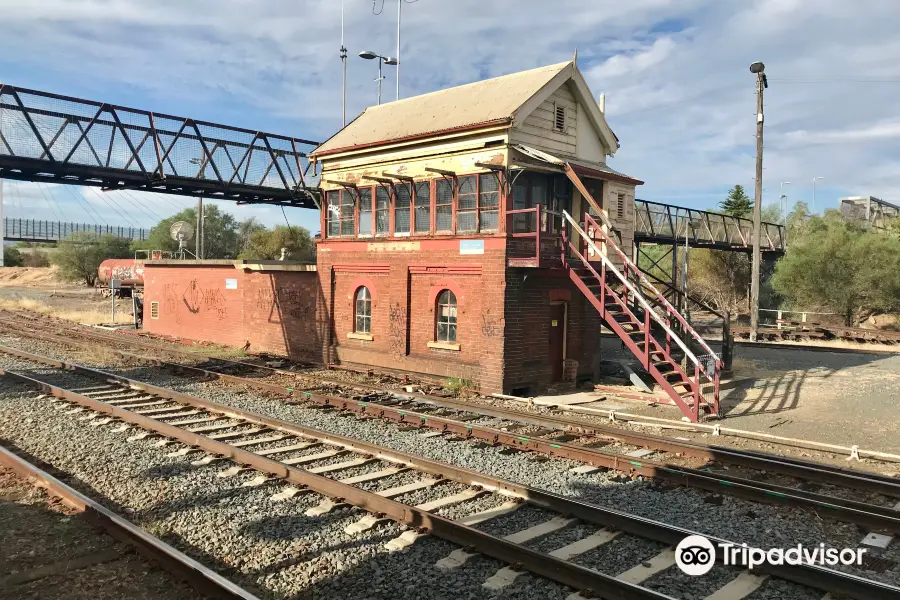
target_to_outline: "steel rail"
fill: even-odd
[[[593,435],[613,441],[642,446],[664,452],[682,453],[689,456],[728,463],[746,467],[900,498],[900,483],[895,478],[874,473],[860,473],[820,463],[692,442],[683,442],[664,437],[594,424],[585,421],[545,415],[537,415],[510,409],[498,408],[424,395],[418,395],[383,389],[362,383],[332,381],[298,373],[250,363],[209,357],[215,360],[237,365],[349,388],[388,393],[398,398],[435,406],[560,430],[562,432]],[[713,475],[727,483],[743,484],[765,489],[769,492],[795,494],[810,500],[828,504],[834,504],[865,512],[874,509],[889,517],[900,518],[900,511],[803,491],[793,488],[676,466],[690,473],[700,473],[706,477]],[[295,388],[274,384],[194,366],[190,366],[123,351],[109,350],[122,356],[177,370],[185,370],[278,394],[297,393]],[[420,416],[437,423],[452,422],[459,429],[460,423],[451,419],[442,419],[398,408],[391,410],[396,420],[396,413]],[[53,341],[76,345],[72,340],[57,336],[29,333]],[[378,402],[365,400],[353,402],[357,405],[391,408]],[[605,457],[623,457],[619,454],[590,449]],[[315,395],[315,399],[320,403],[332,397]],[[332,398],[339,402],[348,402],[342,398]],[[632,467],[634,461],[624,457]],[[391,419],[391,414],[381,415]],[[644,464],[654,464],[645,459]],[[341,406],[349,410],[354,407]],[[520,436],[513,436],[520,442]]]
[[[228,364],[270,372],[280,375],[305,379],[325,384],[391,394],[399,398],[440,407],[555,429],[568,433],[588,434],[614,441],[650,448],[662,452],[680,453],[691,457],[707,459],[794,477],[900,498],[900,481],[893,477],[871,472],[861,472],[817,462],[753,451],[681,440],[594,423],[585,420],[538,414],[421,394],[413,394],[381,388],[360,382],[338,381],[258,364],[214,357],[199,353],[165,347],[139,340],[129,340],[116,336],[72,329],[77,335],[187,356],[204,358]],[[233,379],[238,383],[280,393],[286,388],[226,373],[165,361],[152,357],[109,349],[120,355],[175,369],[194,369],[205,375]],[[10,325],[25,335],[75,346],[82,345],[70,338],[20,329],[18,325],[0,319],[0,325]]]
[[[93,524],[105,530],[114,538],[132,546],[141,554],[158,563],[170,573],[186,580],[198,591],[210,597],[239,600],[258,600],[257,597],[137,526],[123,518],[7,449],[0,445],[0,464],[12,470],[38,487],[45,488],[50,495],[60,499],[65,505],[82,513]]]
[[[14,371],[0,370],[0,374],[31,385],[52,396],[77,403],[96,412],[110,415],[125,422],[225,458],[331,498],[346,502],[376,515],[383,515],[390,519],[512,565],[516,565],[535,574],[582,591],[602,590],[603,596],[615,600],[674,600],[669,596],[513,543],[414,506],[408,505],[324,476],[290,466],[254,453],[62,388]],[[93,375],[185,404],[196,406],[231,417],[321,440],[338,441],[338,436],[289,425],[161,388],[134,381],[127,385],[118,376],[94,370]],[[451,469],[462,479],[464,470],[433,462],[432,473],[442,473]],[[92,370],[63,362],[58,367],[89,375]],[[379,456],[391,454],[378,447],[365,444],[367,452]],[[467,479],[476,479],[493,488],[492,479],[469,473]],[[343,446],[361,451],[359,442],[344,439]],[[405,462],[419,467],[420,460],[407,456]],[[560,496],[555,504],[568,504]]]
[[[586,577],[594,587],[581,587],[610,599],[663,598],[669,597],[566,562],[561,573],[557,568],[557,559],[484,534],[479,531],[383,497],[368,498],[372,494],[322,476],[296,469],[272,460],[105,403],[16,372],[0,370],[0,374],[31,385],[55,397],[71,401],[149,430],[291,482],[330,497],[343,499],[373,513],[380,514],[461,545],[473,546],[473,541],[486,543],[485,549],[474,545],[479,552],[532,571],[530,560],[538,560],[533,573],[573,586],[559,578],[572,575],[583,581]],[[704,535],[687,529],[573,499],[444,463],[434,461],[235,408],[95,369],[0,346],[0,351],[15,350],[11,354],[39,363],[79,373],[153,394],[174,401],[297,435],[315,438],[359,452],[413,465],[417,469],[470,485],[479,485],[524,498],[533,505],[571,516],[592,524],[620,529],[624,532],[672,545],[689,535]],[[816,565],[764,565],[754,567],[758,571],[828,592],[844,594],[858,600],[894,600],[900,596],[899,587]],[[705,535],[715,544],[741,545],[721,538]],[[352,500],[361,494],[367,497],[358,504]],[[721,551],[716,549],[717,559],[721,560]]]
[[[649,459],[639,459],[613,452],[546,439],[526,436],[494,428],[475,425],[445,417],[440,417],[366,400],[321,395],[276,384],[270,384],[236,376],[177,364],[131,354],[131,358],[140,358],[176,369],[181,369],[273,393],[292,397],[303,402],[311,402],[324,406],[330,406],[360,414],[431,429],[519,449],[534,451],[556,457],[569,459],[622,472],[632,476],[639,475],[662,480],[679,485],[732,495],[755,501],[803,506],[827,513],[838,520],[859,524],[881,530],[900,533],[900,512],[893,509],[738,477],[672,465]]]

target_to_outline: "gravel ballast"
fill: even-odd
[[[644,481],[622,483],[619,474],[598,472],[588,475],[573,475],[567,471],[581,463],[556,459],[537,461],[529,453],[509,452],[500,448],[480,447],[468,441],[451,441],[443,437],[423,438],[415,431],[404,431],[392,424],[375,419],[362,419],[339,412],[289,404],[218,383],[203,383],[168,375],[156,369],[137,368],[124,370],[121,374],[225,404],[438,460],[443,461],[614,508],[675,524],[690,529],[767,548],[777,545],[816,544],[820,541],[839,547],[855,547],[861,537],[855,526],[811,519],[796,509],[763,505],[725,497],[721,503],[705,503],[708,494],[683,488],[661,490]],[[579,558],[580,563],[614,573],[634,566],[635,561],[613,567],[597,559],[604,550],[635,543],[634,555],[638,563],[660,551],[651,543],[622,535],[613,542]],[[6,429],[18,430],[25,412],[42,410],[27,393],[18,398],[21,405],[12,406],[4,392],[0,413],[0,434],[10,438]],[[200,468],[174,467],[188,460],[164,458],[164,453],[152,447],[149,452],[164,462],[145,469],[171,469],[170,480],[191,479],[196,471],[209,472],[217,479],[209,487],[223,486],[216,473],[223,468],[221,463]],[[653,578],[654,586],[677,597],[702,597],[703,584],[681,585],[682,578],[667,571]],[[238,488],[238,502],[243,507],[247,501],[254,510],[269,510],[268,498],[275,490],[272,484],[259,488]],[[383,542],[400,533],[399,526],[384,523],[365,536],[381,534],[381,538],[371,543],[353,543],[355,548],[367,548],[381,560],[378,550]],[[541,517],[530,514],[530,506],[515,512],[517,526],[496,523],[502,534],[508,533],[502,527],[519,530],[540,522]],[[65,358],[64,352],[23,341],[16,345],[29,351]],[[250,474],[228,481],[216,506],[228,506],[232,502],[224,491],[254,477]],[[402,500],[418,502],[440,497],[433,488],[406,495]],[[188,515],[206,496],[193,494],[179,504]],[[401,474],[390,480],[382,480],[371,489],[382,489],[408,482]],[[408,552],[386,556],[395,557],[420,550],[421,544],[444,543],[427,538],[418,542]],[[27,363],[0,354],[0,362],[13,361],[6,368],[20,368]],[[341,573],[362,567],[351,561],[339,560]],[[224,564],[247,577],[246,566],[225,560]],[[897,573],[867,574],[871,577],[889,581],[897,578]],[[88,428],[83,424],[75,428],[90,429],[89,434],[106,435],[108,428]],[[485,578],[500,564],[480,557],[477,562],[491,563]],[[434,560],[452,551],[452,546],[445,544]],[[266,572],[266,583],[273,577],[268,568],[252,567]],[[389,589],[391,594],[405,598],[395,585]],[[186,517],[181,528],[190,529],[192,517]],[[513,586],[517,588],[531,577],[523,576]],[[166,488],[166,504],[176,501]],[[492,495],[474,502],[495,502]],[[783,598],[794,598],[789,585]],[[33,428],[31,433],[18,433],[30,438],[38,435]],[[145,441],[128,445],[129,450],[149,442]],[[303,496],[299,496],[285,505],[302,502]],[[284,569],[298,569],[300,563],[293,563]],[[474,562],[464,569],[468,578]],[[345,523],[335,529],[342,536]],[[293,512],[302,516],[305,505]],[[614,554],[631,558],[629,551]],[[195,539],[192,535],[177,533],[187,539]],[[558,597],[552,595],[512,597]],[[452,507],[441,511],[452,515]],[[453,595],[458,595],[458,588],[452,587]],[[201,535],[200,539],[209,541],[209,536]],[[253,561],[269,564],[262,558]]]

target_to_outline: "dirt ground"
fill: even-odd
[[[98,600],[163,598],[177,600],[202,597],[186,584],[173,578],[153,563],[135,554],[129,546],[119,543],[91,526],[83,516],[70,510],[20,478],[12,472],[0,466],[0,597],[8,600],[21,599]]]
[[[845,348],[818,349],[807,346],[787,347],[751,347],[738,345],[735,351],[733,375],[721,383],[722,426],[731,428],[847,446],[857,445],[861,448],[900,454],[900,353],[882,351],[863,351]],[[614,398],[614,403],[625,406],[622,412],[679,420],[682,414],[677,408],[667,405],[651,406],[645,403]]]
[[[12,310],[28,310],[50,315],[80,323],[95,324],[109,323],[111,319],[111,299],[102,297],[95,289],[81,284],[64,281],[59,277],[55,267],[2,267],[0,271],[0,308]],[[116,300],[116,323],[133,323],[132,310],[132,303],[129,297]]]

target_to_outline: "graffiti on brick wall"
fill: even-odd
[[[164,285],[163,292],[163,302],[164,314],[172,315],[177,324],[181,324],[181,317],[178,310],[179,302],[179,290],[176,283],[169,283]]]
[[[482,336],[488,338],[492,338],[501,337],[503,334],[503,327],[501,319],[491,315],[490,308],[482,316]]]
[[[299,290],[286,286],[282,286],[275,289],[266,287],[257,289],[255,295],[255,306],[257,310],[268,312],[270,322],[276,314],[281,318],[288,316],[302,321],[301,327],[315,328],[311,321],[315,316],[314,309],[309,303],[309,298]],[[311,320],[307,326],[306,320]]]
[[[196,315],[204,311],[212,313],[220,320],[225,319],[227,315],[227,307],[225,297],[222,289],[215,287],[208,288],[199,286],[196,279],[192,279],[182,295],[182,301],[190,313]]]
[[[389,307],[389,330],[388,334],[389,348],[390,354],[396,357],[401,357],[405,356],[406,350],[406,332],[407,312],[405,307],[402,307],[399,303],[395,303]]]

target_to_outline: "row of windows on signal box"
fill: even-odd
[[[449,290],[442,290],[437,296],[435,309],[435,341],[442,343],[457,343],[457,300],[455,294]],[[365,286],[361,286],[355,292],[354,315],[354,334],[371,334],[372,328],[372,312],[371,308],[372,298],[370,290]]]

